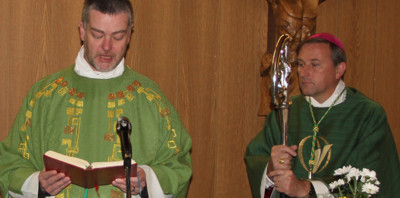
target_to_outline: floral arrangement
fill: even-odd
[[[346,197],[359,198],[370,197],[378,193],[379,189],[378,185],[380,184],[377,179],[375,171],[370,171],[369,169],[363,168],[362,171],[349,165],[339,169],[335,170],[334,175],[342,177],[340,179],[329,184],[329,188],[333,191],[333,190],[338,189],[339,192],[338,196],[343,198]]]

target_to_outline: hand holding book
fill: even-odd
[[[91,164],[84,160],[74,157],[67,156],[53,151],[48,151],[43,155],[45,167],[46,171],[53,170],[63,173],[70,178],[72,183],[86,188],[90,188],[101,185],[107,185],[112,183],[112,181],[118,178],[125,178],[125,172],[123,164],[123,161],[105,162],[95,162]],[[131,177],[136,177],[137,170],[137,166],[136,162],[132,160],[131,171]]]

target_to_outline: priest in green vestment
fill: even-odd
[[[345,166],[350,166],[360,169],[366,168],[376,172],[376,176],[380,183],[376,197],[394,197],[399,196],[400,182],[400,165],[395,143],[387,119],[386,114],[382,106],[368,98],[356,89],[347,87],[342,79],[346,69],[346,58],[343,45],[336,37],[327,33],[321,33],[312,36],[299,46],[297,63],[299,83],[302,94],[292,98],[292,103],[290,107],[287,146],[280,145],[280,132],[278,112],[274,111],[267,116],[263,130],[249,143],[245,156],[245,160],[253,196],[257,198],[267,196],[277,197],[281,193],[288,197],[332,197],[334,194],[329,187],[329,183],[338,179],[334,175],[334,171]]]
[[[45,171],[42,154],[50,150],[69,156],[81,158],[89,162],[116,161],[122,159],[120,139],[116,131],[116,124],[119,117],[124,116],[130,120],[132,127],[130,138],[132,146],[132,159],[138,163],[138,177],[130,177],[132,197],[186,197],[192,171],[190,152],[191,148],[191,139],[181,122],[175,109],[161,91],[158,85],[143,75],[136,72],[124,64],[124,58],[130,38],[133,22],[132,4],[127,0],[98,0],[92,1],[86,0],[82,14],[82,21],[79,26],[81,39],[84,43],[73,66],[48,76],[35,83],[25,98],[8,136],[0,144],[0,189],[3,197],[42,197],[46,196],[65,197],[125,197],[126,187],[124,178],[115,179],[111,184],[88,189],[72,184],[70,178],[53,170]]]

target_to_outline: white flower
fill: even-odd
[[[363,168],[361,174],[362,178],[361,176],[361,181],[364,182],[374,181],[377,180],[376,176],[376,172],[372,170],[371,172],[369,169]]]
[[[345,184],[345,181],[343,179],[339,179],[338,181],[331,182],[329,185],[330,189],[332,190],[340,186]]]
[[[362,192],[364,192],[372,195],[375,194],[379,191],[379,187],[373,184],[369,183],[365,183],[362,188]]]
[[[351,168],[348,172],[346,176],[348,182],[349,181],[353,178],[355,179],[353,180],[358,180],[358,179],[360,176],[361,171],[358,170],[360,169],[355,168]]]
[[[378,186],[380,183],[377,179],[375,171],[371,171],[365,168],[361,171],[358,169],[349,165],[349,166],[337,169],[334,173],[335,176],[340,176],[340,179],[329,184],[329,188],[334,192],[334,189],[339,188],[338,196],[343,197],[343,195],[350,195],[353,197],[358,197],[362,194],[359,193],[365,193],[369,197],[372,195],[377,194],[379,190]]]
[[[342,168],[340,168],[334,171],[334,175],[336,176],[337,175],[343,175],[348,173],[352,167],[350,164],[349,166],[345,166]]]

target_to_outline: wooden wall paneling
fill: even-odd
[[[52,35],[51,28],[50,20],[51,6],[49,5],[50,1],[46,0],[47,1],[41,1],[35,4],[34,9],[40,13],[32,13],[31,17],[35,24],[32,28],[34,29],[34,35],[37,39],[35,43],[31,43],[31,47],[35,49],[27,56],[33,59],[32,66],[36,70],[34,77],[31,73],[34,83],[35,82],[40,79],[49,73],[48,69],[52,50],[50,48]],[[32,56],[35,52],[36,56]]]
[[[345,77],[345,81],[350,85],[358,89],[368,96],[383,105],[387,113],[388,117],[397,146],[397,150],[400,151],[400,132],[400,124],[395,120],[398,120],[399,105],[395,102],[399,97],[396,90],[399,84],[395,82],[396,76],[400,72],[397,69],[395,61],[398,56],[397,47],[399,44],[398,38],[394,36],[398,30],[398,23],[395,22],[398,17],[395,13],[399,5],[398,1],[392,0],[382,2],[375,0],[362,1],[356,0],[328,0],[319,6],[319,15],[317,19],[317,32],[330,32],[336,34],[343,42],[347,50],[348,62],[348,70]],[[335,26],[335,19],[337,21]]]
[[[260,39],[260,35],[259,26],[261,13],[264,6],[264,0],[221,0],[221,14],[220,37],[221,41],[220,54],[220,72],[218,85],[217,110],[217,131],[218,135],[216,181],[216,193],[214,197],[251,197],[251,193],[244,162],[244,154],[248,143],[256,134],[260,129],[258,128],[257,121],[264,118],[257,117],[259,101],[259,69],[261,57],[258,43]]]
[[[80,41],[77,29],[77,21],[73,21],[74,25],[72,27],[67,24],[72,23],[71,16],[75,16],[75,19],[79,18],[82,5],[77,6],[69,1],[48,1],[4,1],[1,8],[3,17],[2,24],[7,26],[1,29],[2,34],[8,36],[0,38],[5,39],[1,55],[7,55],[3,58],[6,69],[9,73],[8,85],[2,90],[14,90],[5,92],[1,99],[7,101],[7,110],[3,111],[2,115],[7,115],[7,119],[0,119],[3,121],[7,121],[5,131],[1,133],[1,138],[6,136],[9,130],[24,97],[34,82],[51,73],[73,64],[77,51],[80,45]],[[76,47],[69,47],[71,44]]]
[[[24,97],[33,84],[43,73],[39,65],[41,65],[46,59],[43,54],[44,50],[46,50],[46,44],[42,41],[49,37],[48,32],[44,31],[45,27],[49,27],[45,20],[48,11],[45,8],[46,1],[10,1],[10,14],[7,20],[10,20],[8,29],[9,33],[9,44],[7,49],[9,57],[10,64],[8,65],[10,73],[10,92],[7,93],[10,99],[8,104],[10,108],[9,118],[13,121],[22,103]]]
[[[400,73],[400,69],[398,65],[398,60],[400,56],[400,52],[398,49],[400,45],[400,40],[397,33],[400,32],[399,20],[400,20],[399,12],[400,8],[400,2],[396,0],[388,0],[386,1],[377,1],[377,15],[376,38],[375,68],[374,91],[374,99],[384,106],[387,113],[388,118],[397,146],[398,155],[400,155],[400,109],[399,99],[400,97],[400,84],[398,81]]]
[[[127,56],[127,64],[129,65],[135,70],[147,76],[151,79],[158,83],[165,94],[171,100],[172,104],[176,106],[177,69],[178,47],[178,34],[179,28],[178,24],[179,8],[179,1],[173,0],[158,1],[154,0],[148,1],[135,1],[135,21],[134,34],[136,34],[131,41]]]
[[[50,74],[65,68],[72,66],[75,62],[76,57],[79,51],[81,46],[81,42],[78,27],[81,20],[81,13],[84,1],[82,0],[72,2],[68,0],[59,0],[55,1],[50,1],[49,5],[51,12],[49,15],[50,26],[48,30],[45,30],[50,32],[50,37],[45,39],[49,42],[49,49],[47,54],[50,60],[48,64],[47,73]]]
[[[189,189],[188,196],[192,198],[199,197],[214,197],[215,190],[215,169],[216,165],[215,161],[217,153],[216,149],[218,133],[216,130],[216,115],[217,81],[219,74],[219,34],[219,16],[220,12],[219,1],[211,0],[198,1],[196,0],[181,0],[180,5],[179,28],[179,61],[178,88],[176,93],[179,98],[177,109],[185,126],[192,138],[192,153],[193,175],[191,184]]]
[[[327,32],[328,32],[335,35],[337,34],[338,18],[337,14],[338,12],[338,1],[340,0],[326,0],[326,1],[320,4],[318,8],[318,13],[316,25],[316,33]]]
[[[10,37],[10,33],[9,29],[10,23],[9,17],[11,13],[9,7],[10,9],[10,1],[4,0],[0,0],[0,5],[2,5],[0,8],[0,43],[3,45],[0,48],[0,60],[2,60],[1,65],[2,72],[0,72],[0,87],[1,91],[0,98],[0,140],[3,140],[6,136],[11,125],[12,121],[9,116],[10,110],[9,102],[10,104],[10,98],[9,96],[11,92],[10,87],[11,80],[10,69],[11,60],[9,58],[9,53],[8,49],[11,42],[9,38]]]
[[[338,31],[337,35],[342,41],[345,48],[348,61],[345,77],[345,81],[347,85],[356,88],[371,98],[373,97],[373,87],[374,83],[373,79],[374,73],[374,67],[375,57],[370,55],[375,53],[375,45],[376,9],[376,0],[366,0],[362,1],[356,0],[341,0],[339,4],[338,21],[341,21],[338,25]]]

